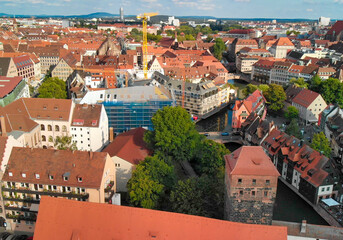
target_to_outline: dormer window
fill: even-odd
[[[36,179],[40,179],[40,175],[39,174],[35,174]]]
[[[25,178],[26,178],[26,173],[22,173],[22,177]]]
[[[13,174],[14,173],[10,172],[8,173],[11,178],[13,175]]]
[[[78,182],[82,182],[82,177],[78,177]]]
[[[49,179],[52,180],[54,179],[53,175],[49,175]]]
[[[63,177],[64,181],[68,181],[69,178],[65,176]]]

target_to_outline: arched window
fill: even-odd
[[[58,125],[55,125],[55,131],[58,131],[56,132],[60,131],[60,129]]]
[[[47,149],[47,146],[43,145],[43,149]]]
[[[41,130],[44,131],[45,131],[45,125],[41,124]]]
[[[48,131],[52,131],[52,126],[50,125],[48,125]]]
[[[44,135],[42,135],[42,141],[45,142],[46,140],[46,136]]]
[[[67,128],[64,124],[62,127],[62,132],[67,132]]]

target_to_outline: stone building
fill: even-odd
[[[271,225],[272,221],[273,211],[277,188],[277,182],[280,175],[270,159],[265,153],[262,147],[258,146],[244,146],[229,155],[224,156],[226,165],[225,178],[225,184],[226,188],[225,195],[225,219],[230,221],[254,224],[264,224]]]
[[[108,38],[103,42],[97,51],[97,55],[117,56],[121,54],[121,50],[120,45],[116,45],[112,39]]]

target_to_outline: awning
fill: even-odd
[[[324,199],[320,200],[323,201],[327,206],[331,207],[332,206],[336,206],[341,204],[339,203],[333,199],[331,198],[327,198],[329,199]]]

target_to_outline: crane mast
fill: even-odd
[[[147,40],[147,23],[150,19],[151,16],[155,16],[159,14],[157,13],[145,13],[138,15],[136,18],[142,20],[143,30],[143,47],[142,45],[143,68],[144,78],[147,79],[148,77],[148,59]]]

